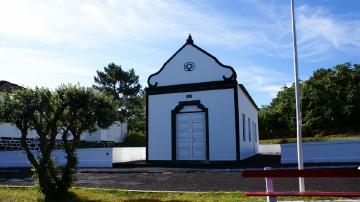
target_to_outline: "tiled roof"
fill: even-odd
[[[0,92],[14,92],[12,91],[16,90],[24,88],[20,86],[9,82],[8,81],[0,80]]]

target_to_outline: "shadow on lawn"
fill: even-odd
[[[70,192],[70,193],[59,196],[58,196],[55,198],[39,199],[38,202],[101,202],[101,200],[93,200],[85,199],[80,197],[74,193]]]
[[[148,199],[131,199],[129,200],[124,201],[127,202],[163,202],[165,201],[164,200]],[[192,201],[184,200],[166,200],[165,202],[190,202]]]

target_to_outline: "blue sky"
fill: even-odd
[[[62,83],[79,83],[85,86],[91,86],[96,72],[112,61],[126,69],[133,68],[139,74],[141,83],[145,87],[148,76],[159,69],[162,65],[185,41],[190,32],[196,44],[215,56],[223,63],[234,67],[237,71],[239,83],[243,83],[259,106],[269,103],[279,89],[286,84],[290,84],[293,80],[291,25],[290,16],[290,0],[237,0],[211,0],[178,0],[103,0],[99,1],[83,0],[64,1],[52,0],[43,1],[35,0],[3,0],[0,9],[0,80],[7,80],[28,87],[43,86],[54,88]],[[307,79],[315,69],[322,67],[330,67],[336,64],[347,62],[360,63],[360,2],[356,0],[296,0],[296,14],[298,33],[300,79]]]

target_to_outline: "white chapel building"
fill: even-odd
[[[146,161],[198,162],[238,161],[257,154],[259,138],[258,131],[258,108],[253,100],[243,85],[238,83],[235,70],[230,66],[224,65],[214,56],[194,44],[190,34],[185,44],[172,56],[166,61],[159,71],[149,76],[146,92],[147,116],[147,144]]]

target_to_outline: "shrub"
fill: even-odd
[[[85,131],[95,131],[97,127],[104,128],[108,127],[115,121],[117,111],[116,106],[112,99],[102,94],[93,92],[93,89],[69,85],[63,85],[53,91],[46,88],[26,89],[18,90],[11,94],[6,94],[0,102],[0,122],[11,123],[19,129],[21,137],[21,145],[33,167],[34,172],[37,176],[39,185],[41,192],[45,195],[45,199],[56,198],[62,195],[67,194],[75,179],[77,160],[76,149],[80,143],[81,134]],[[51,155],[56,147],[56,136],[60,133],[63,143],[62,147],[65,153],[66,161],[64,166],[57,166]],[[38,158],[33,152],[27,142],[28,132],[33,129],[36,131],[39,137],[40,154]]]
[[[129,131],[127,135],[124,140],[124,141],[121,145],[121,146],[128,147],[142,147],[146,146],[146,138],[145,134],[142,133],[137,131]]]

